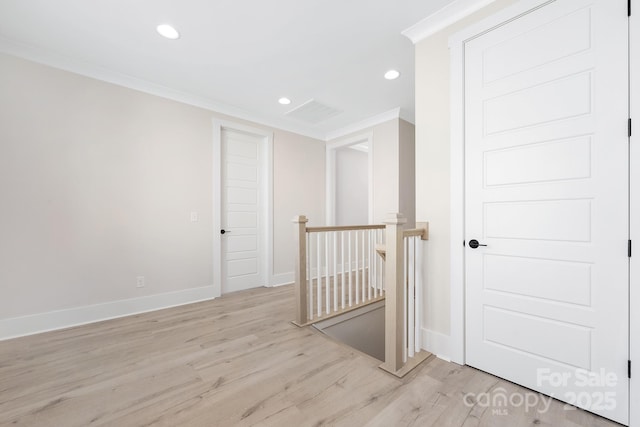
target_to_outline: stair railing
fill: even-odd
[[[384,263],[376,255],[375,247],[384,243],[384,225],[370,225],[315,227],[307,227],[308,218],[302,215],[294,218],[297,255],[295,269],[296,315],[295,324],[302,326],[332,317],[384,299]]]
[[[407,219],[400,214],[391,214],[382,225],[370,225],[322,227],[307,227],[307,218],[303,215],[294,218],[296,246],[297,250],[295,272],[296,325],[305,326],[381,300],[385,300],[385,359],[381,368],[397,376],[403,376],[431,354],[422,350],[421,327],[423,299],[422,260],[422,248],[428,237],[428,222],[418,222],[415,229],[404,229]]]

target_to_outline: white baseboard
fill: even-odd
[[[273,274],[270,281],[270,286],[275,287],[284,285],[293,284],[295,280],[294,272],[286,272],[288,273]]]
[[[450,356],[450,336],[424,328],[422,328],[422,335],[423,349],[437,356],[437,357],[446,361],[451,361]]]
[[[179,291],[110,302],[80,307],[0,320],[0,340],[4,340],[24,336],[86,324],[136,314],[187,304],[202,301],[214,299],[214,286],[207,286]]]

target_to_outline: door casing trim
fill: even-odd
[[[640,147],[640,51],[640,0],[631,0],[632,13],[629,19],[629,42],[630,116],[634,124],[630,141],[630,163],[629,167],[630,175],[630,198],[629,202],[630,214],[630,238],[634,243],[635,248],[630,259],[630,296],[629,300],[630,326],[630,353],[629,358],[632,362],[632,376],[630,380],[630,402],[638,402],[640,398],[640,372],[638,368],[640,364],[640,339],[631,339],[640,336],[640,286],[638,282],[640,275]],[[630,406],[630,425],[640,426],[640,405],[631,405]]]
[[[373,224],[373,209],[374,203],[373,199],[374,195],[373,190],[373,132],[368,132],[335,142],[327,144],[326,149],[326,221],[327,225],[336,225],[336,192],[336,152],[338,149],[362,143],[368,144],[368,202],[368,222]]]

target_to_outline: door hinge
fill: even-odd
[[[632,135],[632,121],[630,117],[628,120],[628,137],[631,137]]]
[[[631,258],[632,254],[632,241],[630,240],[628,240],[628,257]]]
[[[628,377],[630,380],[631,376],[631,362],[632,361],[628,360]]]

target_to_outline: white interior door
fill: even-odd
[[[534,10],[465,43],[465,107],[466,359],[468,364],[622,423],[628,423],[629,406],[627,368],[629,343],[628,212],[628,34],[626,0],[557,0]],[[469,247],[472,238],[487,246]]]
[[[261,212],[264,201],[263,183],[261,182],[263,163],[262,147],[265,143],[264,137],[223,128],[221,140],[222,170],[221,249],[222,292],[227,293],[266,285],[265,278],[263,244],[265,226]]]

